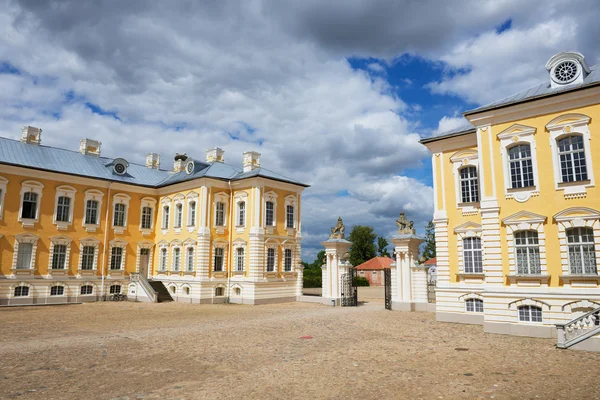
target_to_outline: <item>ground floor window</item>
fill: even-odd
[[[14,296],[17,297],[25,297],[29,295],[29,287],[27,286],[16,286],[14,290]]]
[[[477,299],[467,299],[465,302],[467,312],[483,312],[483,300]]]
[[[522,306],[518,308],[519,321],[526,322],[542,322],[542,310],[540,307],[532,306]]]
[[[85,285],[81,287],[80,292],[81,295],[91,295],[93,292],[93,286],[91,285]]]
[[[215,288],[215,296],[223,296],[224,294],[224,288],[220,287],[216,287],[218,288]]]
[[[64,295],[64,287],[62,286],[52,286],[50,290],[50,295],[53,296],[60,296]]]
[[[111,285],[110,288],[109,293],[112,294],[120,294],[121,292],[121,285]]]

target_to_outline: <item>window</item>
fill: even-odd
[[[287,273],[288,272],[292,270],[292,250],[290,249],[285,249],[284,252],[284,269]]]
[[[236,271],[244,271],[245,263],[245,253],[244,248],[237,248],[236,251]]]
[[[194,248],[190,247],[188,247],[187,250],[187,271],[190,272],[194,270]]]
[[[38,197],[37,193],[31,192],[26,192],[23,196],[22,213],[20,218],[27,219],[36,219],[37,211],[37,201]]]
[[[117,270],[121,269],[122,261],[123,249],[120,247],[113,247],[111,251],[111,255],[110,268],[112,270]]]
[[[289,228],[294,228],[294,206],[291,205],[287,205],[286,208],[286,227]]]
[[[196,202],[194,201],[190,201],[188,207],[189,207],[188,214],[188,226],[195,226],[196,222]]]
[[[245,207],[246,203],[243,201],[242,201],[238,203],[238,226],[245,226]]]
[[[562,182],[567,182],[584,181],[588,179],[585,154],[583,136],[575,135],[577,136],[569,136],[558,140],[558,150]]]
[[[70,216],[70,204],[71,198],[64,196],[58,197],[56,216],[56,222],[69,222]]]
[[[182,217],[183,213],[182,208],[182,204],[180,203],[176,205],[175,219],[174,228],[181,228],[182,224]]]
[[[88,224],[93,225],[98,224],[98,214],[99,202],[96,200],[87,200],[86,204],[85,219],[85,224]]]
[[[268,248],[267,251],[267,272],[274,272],[275,270],[275,249],[273,248]]]
[[[170,207],[167,205],[166,204],[163,208],[163,214],[162,229],[169,229],[169,221]]]
[[[268,226],[273,226],[274,224],[274,203],[270,201],[266,201],[266,211],[265,224]]]
[[[64,287],[62,286],[52,286],[50,290],[50,295],[53,296],[60,296],[64,295]]]
[[[477,299],[467,299],[465,302],[467,312],[483,312],[483,300]]]
[[[27,286],[16,286],[14,290],[14,297],[27,297],[29,294],[29,287]]]
[[[109,291],[110,294],[120,294],[121,292],[121,285],[111,285]]]
[[[540,253],[538,239],[538,233],[535,231],[522,231],[514,233],[516,257],[517,274],[541,274],[540,257]]]
[[[481,239],[476,237],[471,237],[463,239],[463,250],[465,273],[483,273],[482,258],[481,243]]]
[[[66,259],[67,245],[55,244],[53,247],[52,265],[52,269],[64,269],[65,267]]]
[[[31,266],[33,247],[33,243],[19,243],[18,249],[17,262],[16,269],[29,269],[33,266]]]
[[[91,295],[93,292],[93,286],[91,285],[85,285],[80,287],[80,295]]]
[[[91,270],[93,269],[95,254],[95,247],[93,246],[84,246],[82,250],[81,267],[82,270]]]
[[[223,267],[224,249],[220,247],[216,247],[214,250],[214,271],[219,272],[219,271],[223,271]]]
[[[184,289],[184,293],[185,295],[189,295],[190,293],[190,288],[186,286],[187,287],[182,288]]]
[[[215,225],[218,226],[224,226],[224,220],[225,204],[222,202],[217,202],[216,204]]]
[[[573,228],[568,230],[567,231],[568,256],[571,274],[591,274],[596,275],[597,271],[596,258],[594,242],[594,234],[592,228]]]
[[[461,203],[471,203],[479,201],[478,180],[476,167],[472,166],[460,168],[461,199]]]
[[[168,253],[166,248],[161,248],[160,255],[160,263],[159,267],[161,271],[166,271],[167,267],[167,263]]]
[[[141,228],[144,229],[151,229],[152,227],[152,208],[147,206],[142,208],[142,215]]]
[[[125,214],[126,208],[125,204],[119,203],[114,205],[114,217],[113,224],[114,226],[123,227],[125,226]]]
[[[522,144],[511,147],[508,151],[510,172],[511,180],[511,189],[521,188],[530,187],[534,186],[534,177],[533,170],[531,149],[529,144]]]
[[[173,251],[173,271],[179,271],[180,267],[181,253],[181,249],[179,248],[174,248]]]
[[[224,294],[224,288],[220,287],[216,287],[218,288],[215,288],[215,296],[223,296]]]
[[[519,321],[526,322],[542,322],[542,311],[540,307],[525,305],[527,306],[519,306],[518,311]]]

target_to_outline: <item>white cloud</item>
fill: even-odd
[[[451,117],[445,116],[440,119],[437,128],[433,132],[432,136],[436,136],[447,132],[454,129],[469,125],[469,121],[463,117]]]

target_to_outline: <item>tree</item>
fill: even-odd
[[[374,242],[377,237],[372,227],[366,226],[354,225],[350,234],[349,239],[352,243],[350,250],[350,262],[353,266],[357,266],[369,260],[377,255],[377,249]]]
[[[378,244],[378,252],[379,256],[386,257],[390,257],[390,255],[387,249],[387,246],[389,246],[389,242],[383,237],[381,236],[377,238]]]
[[[426,260],[436,257],[436,252],[435,231],[435,227],[431,219],[426,226],[425,239],[423,247],[422,257]]]
[[[317,257],[310,267],[313,268],[318,268],[320,269],[326,262],[326,254],[324,250],[322,250],[318,252]]]

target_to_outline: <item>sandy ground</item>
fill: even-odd
[[[5,399],[243,399],[351,399],[480,398],[557,399],[598,398],[600,391],[598,376],[600,354],[555,349],[555,340],[484,334],[480,326],[436,323],[433,314],[385,311],[375,289],[370,291],[374,299],[355,308],[329,307],[317,304],[297,303],[258,306],[115,303],[0,309],[0,398]],[[361,301],[369,296],[368,290],[360,292]]]

